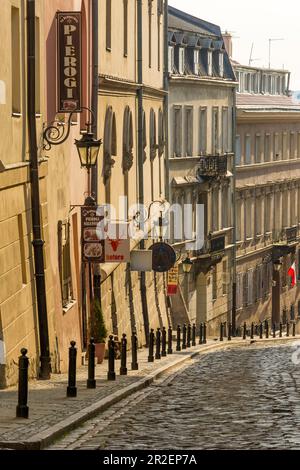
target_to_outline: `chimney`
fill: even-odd
[[[223,33],[223,37],[226,50],[230,58],[232,58],[232,48],[233,50],[232,43],[232,38],[231,34],[226,31]]]

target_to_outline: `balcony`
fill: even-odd
[[[202,177],[210,177],[215,178],[213,177],[227,176],[227,169],[228,165],[227,163],[228,159],[227,155],[219,155],[215,156],[200,156],[199,161],[197,172],[197,176],[201,178]]]

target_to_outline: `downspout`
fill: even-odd
[[[44,242],[41,236],[39,180],[38,163],[38,156],[35,108],[36,85],[35,82],[35,0],[27,0],[27,55],[28,65],[27,74],[28,86],[27,91],[28,107],[27,112],[28,122],[30,169],[31,196],[32,212],[33,240],[36,290],[38,314],[40,353],[40,362],[39,379],[50,379],[51,366],[50,362],[49,339],[47,309],[45,279],[44,257],[43,248]]]
[[[233,335],[236,336],[236,303],[237,287],[236,256],[237,252],[236,243],[236,183],[236,145],[237,123],[236,100],[236,87],[234,87],[232,91],[233,95],[233,102],[232,125],[232,139],[233,159],[232,168],[233,176],[232,201],[233,223],[233,255],[232,265],[233,271],[232,275],[233,280],[232,287],[232,321],[231,319]]]
[[[137,0],[137,58],[138,84],[139,86],[137,91],[138,105],[138,184],[138,199],[140,205],[144,205],[144,184],[143,159],[144,155],[143,142],[143,49],[143,43],[142,36],[143,32],[142,23],[143,0]],[[141,271],[140,285],[142,308],[146,341],[146,345],[148,346],[149,340],[149,317],[147,301],[146,282],[146,273]],[[140,243],[140,248],[141,250],[145,249],[145,242],[143,238]]]
[[[169,108],[169,95],[168,97],[169,89],[169,79],[168,68],[169,70],[168,61],[168,0],[165,0],[164,7],[164,89],[165,93],[164,102],[164,112],[165,134],[165,196],[166,200],[170,202],[170,192],[169,169]]]

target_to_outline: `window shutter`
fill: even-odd
[[[243,306],[246,307],[247,307],[248,303],[248,272],[243,274]]]

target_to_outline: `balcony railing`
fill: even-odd
[[[199,176],[210,176],[212,177],[217,176],[221,176],[226,175],[227,171],[227,155],[220,155],[218,156],[201,156],[199,159],[199,164],[197,172]]]

